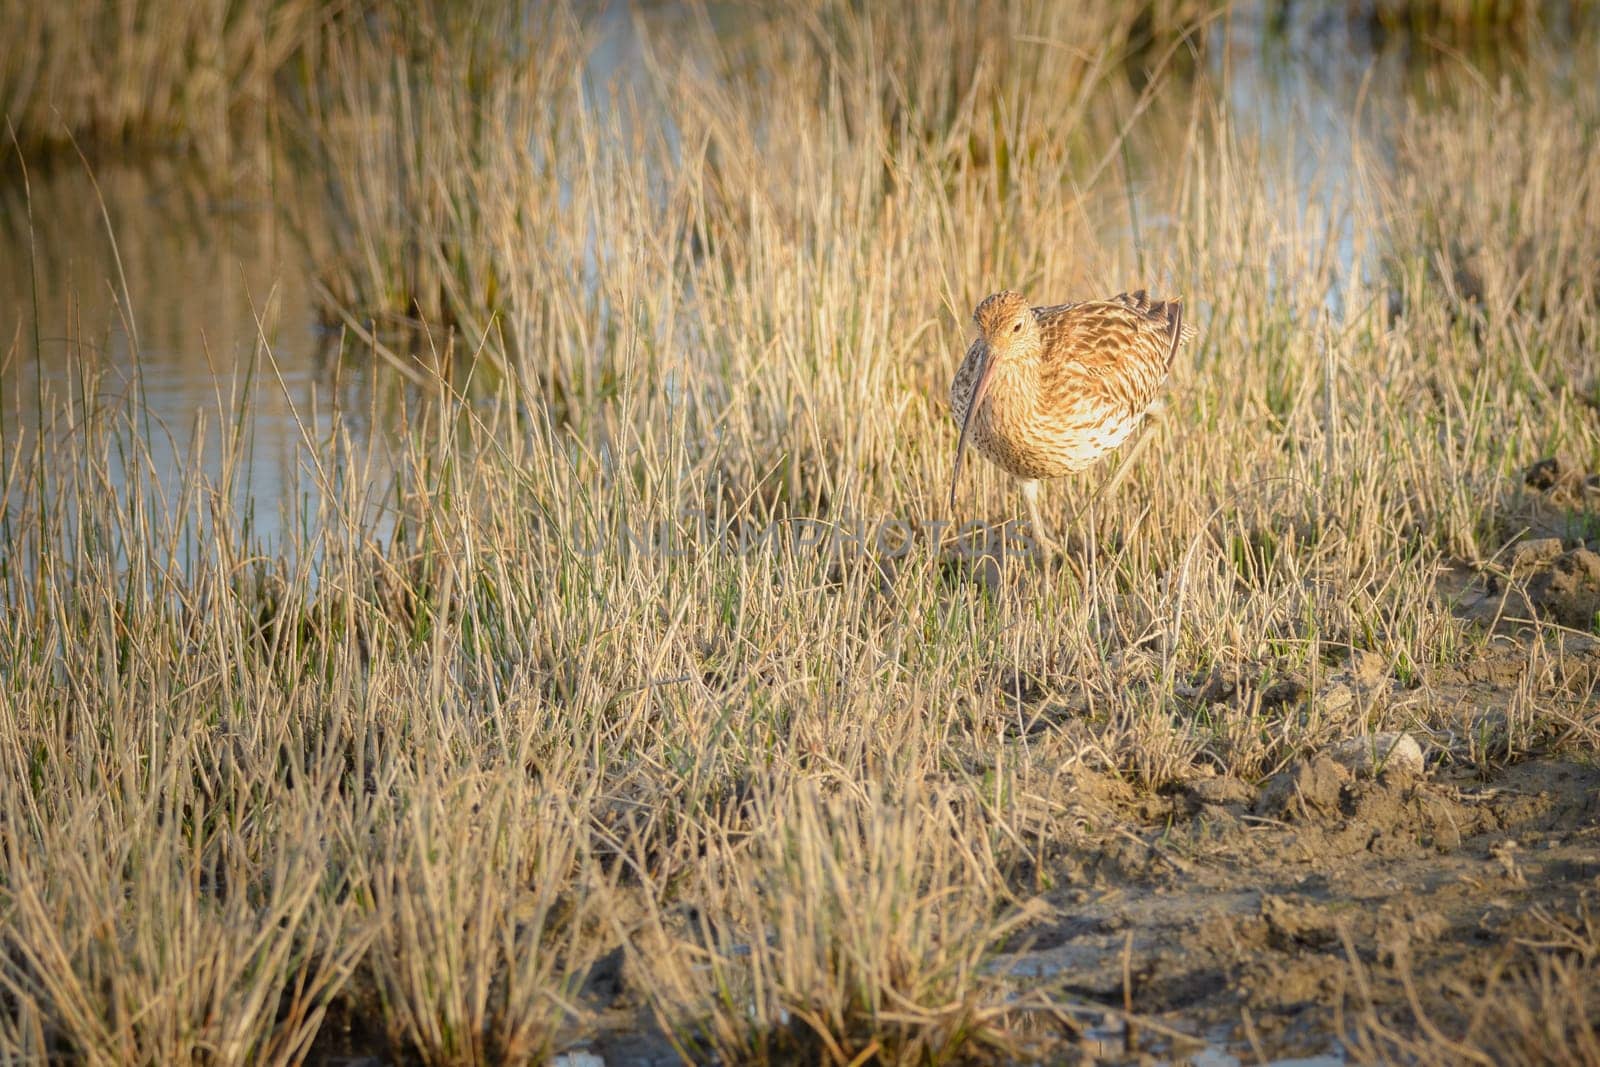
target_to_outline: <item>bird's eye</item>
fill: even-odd
[[[1013,329],[1013,333],[1020,332],[1023,323],[1019,320],[1014,323]]]

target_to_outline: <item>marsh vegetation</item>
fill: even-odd
[[[1370,1061],[1599,1063],[1595,832],[1600,816],[1600,58],[1593,10],[1486,4],[1342,5],[1285,29],[1277,10],[1196,2],[687,6],[268,5],[133,0],[107,5],[0,3],[0,84],[14,133],[4,157],[0,444],[0,1060],[98,1063],[289,1063],[354,1055],[432,1064],[523,1062],[593,1048],[612,1061],[923,1063],[1184,1055],[1208,1042],[1255,1055],[1329,1050]],[[1142,286],[1184,297],[1200,335],[1174,369],[1165,415],[1115,491],[1096,495],[1107,469],[1048,491],[1053,515],[1077,516],[1064,560],[979,549],[959,524],[1015,520],[1020,501],[991,469],[968,475],[959,516],[944,504],[955,434],[943,400],[979,297],[1007,286],[1047,303]],[[167,263],[135,240],[157,196],[101,182],[136,153],[200,162],[210,200],[243,186],[275,206],[244,263],[199,259],[194,275],[229,273],[229,300],[140,303]],[[1306,64],[1352,34],[1375,49],[1305,125],[1240,98],[1238,67]],[[185,351],[214,396],[170,420],[155,348]],[[1418,743],[1421,766],[1328,753],[1401,732]],[[785,536],[805,523],[869,529],[893,519],[908,541]],[[54,300],[49,264],[76,256],[85,294]],[[40,241],[62,218],[79,220],[83,254]],[[291,474],[259,485],[259,453],[284,446]],[[676,532],[665,552],[637,532]]]

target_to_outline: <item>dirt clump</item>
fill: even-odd
[[[1568,476],[1568,466],[1559,456],[1548,456],[1540,459],[1529,465],[1524,471],[1524,484],[1536,490],[1547,491],[1554,488]]]
[[[1214,775],[1187,780],[1180,787],[1180,794],[1192,804],[1192,810],[1201,810],[1209,807],[1220,808],[1243,807],[1251,804],[1256,798],[1256,790],[1247,783],[1235,777],[1227,775]]]
[[[1267,895],[1262,898],[1260,912],[1267,925],[1271,944],[1282,951],[1295,951],[1302,947],[1327,947],[1337,941],[1339,936],[1336,922],[1329,908],[1306,901],[1282,896]]]
[[[1308,694],[1304,679],[1292,675],[1267,681],[1263,670],[1250,666],[1240,667],[1228,666],[1215,668],[1188,685],[1177,685],[1178,692],[1202,706],[1221,704],[1267,711],[1297,704]]]
[[[1268,779],[1252,807],[1255,814],[1291,821],[1296,819],[1313,820],[1319,817],[1338,814],[1343,787],[1353,778],[1349,770],[1330,757],[1320,755],[1311,759],[1298,761],[1287,769]]]
[[[1529,580],[1527,595],[1534,608],[1541,614],[1565,626],[1584,631],[1592,631],[1600,618],[1600,554],[1587,548],[1575,548],[1556,557]]]
[[[1433,945],[1450,930],[1450,922],[1440,912],[1422,907],[1414,900],[1403,899],[1380,906],[1375,933],[1375,949],[1380,962],[1391,965],[1408,963],[1414,950]]]
[[[1579,500],[1600,495],[1600,475],[1587,472],[1583,467],[1557,456],[1549,456],[1541,459],[1528,466],[1524,472],[1524,484],[1534,490],[1561,500]]]
[[[1506,560],[1508,566],[1513,574],[1529,572],[1561,555],[1564,547],[1562,540],[1558,537],[1545,537],[1519,541],[1508,548]]]

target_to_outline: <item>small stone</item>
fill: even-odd
[[[1386,658],[1379,654],[1366,649],[1352,649],[1346,668],[1346,672],[1351,680],[1363,685],[1375,685],[1385,680],[1389,674],[1389,664]]]
[[[1371,777],[1380,772],[1399,773],[1415,776],[1421,775],[1425,767],[1422,749],[1415,739],[1405,732],[1386,731],[1360,738],[1352,738],[1336,743],[1325,750],[1326,756],[1358,777]]]
[[[1318,696],[1317,704],[1322,711],[1335,714],[1344,712],[1355,704],[1355,693],[1348,684],[1336,682],[1323,687]]]
[[[1526,879],[1516,859],[1517,843],[1509,839],[1498,842],[1489,849],[1489,856],[1500,868],[1503,876],[1514,886],[1526,886]]]

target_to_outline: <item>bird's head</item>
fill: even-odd
[[[1019,354],[1036,349],[1041,340],[1037,320],[1026,300],[1018,293],[1007,290],[990,295],[976,307],[973,318],[991,354],[988,362],[990,366],[1012,354]]]
[[[955,506],[955,491],[968,434],[976,412],[985,401],[998,367],[1039,354],[1041,338],[1037,319],[1027,301],[1018,293],[1006,290],[991,295],[978,304],[973,316],[987,351],[967,405],[952,472],[951,507]]]

